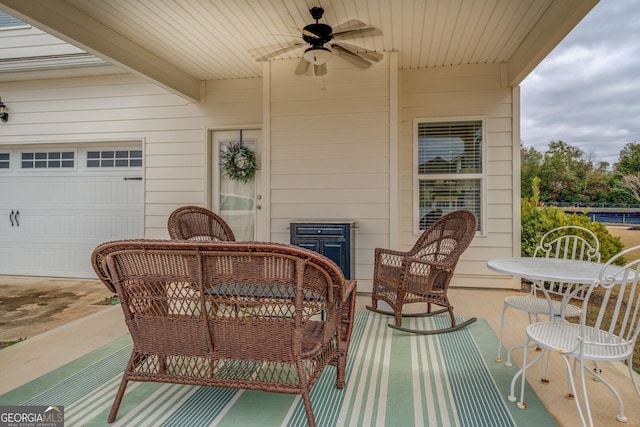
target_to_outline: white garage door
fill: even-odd
[[[95,274],[90,264],[90,254],[99,243],[109,240],[143,237],[143,203],[142,154],[140,145],[125,146],[77,147],[60,146],[7,148],[0,146],[0,274],[64,277],[94,278]]]

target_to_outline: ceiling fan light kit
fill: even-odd
[[[312,7],[309,12],[316,22],[305,26],[301,31],[302,41],[293,42],[286,46],[279,45],[251,50],[256,61],[267,61],[285,53],[302,47],[306,47],[295,72],[296,75],[305,75],[312,64],[313,74],[317,76],[325,75],[327,71],[326,63],[334,54],[362,69],[368,68],[371,64],[379,61],[383,58],[383,54],[378,52],[344,42],[342,39],[364,36],[373,36],[381,34],[379,29],[372,27],[357,19],[352,19],[332,27],[318,21],[323,17],[324,9],[320,7]]]
[[[306,61],[314,65],[321,65],[327,62],[327,61],[331,56],[331,52],[329,49],[322,47],[313,47],[306,49],[303,56]]]

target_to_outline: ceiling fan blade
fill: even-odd
[[[305,35],[313,38],[317,38],[321,37],[312,32],[305,29],[302,29],[301,31],[303,35]]]
[[[341,23],[333,27],[333,34],[365,28],[368,24],[356,19],[352,19]]]
[[[265,35],[269,36],[284,37],[299,38],[301,34],[297,33],[296,34],[290,33],[269,33]]]
[[[377,28],[373,27],[367,27],[362,29],[350,30],[342,32],[334,32],[333,34],[334,38],[339,39],[345,39],[358,37],[363,36],[373,36],[382,35],[382,31]]]
[[[302,75],[306,74],[309,68],[310,63],[302,57],[298,63],[298,64],[294,73],[296,75]]]
[[[378,52],[367,49],[366,48],[340,41],[335,41],[337,42],[332,43],[332,47],[339,46],[347,50],[356,55],[373,62],[379,62],[383,58],[383,54]]]
[[[314,65],[314,75],[317,76],[322,76],[327,74],[327,68],[326,63],[324,63],[320,65]]]
[[[331,45],[334,53],[340,57],[346,60],[356,66],[362,69],[368,68],[371,64],[370,62],[356,54],[346,49],[341,46],[336,44]]]
[[[313,38],[319,37],[315,34],[307,30],[295,27],[289,27],[289,31],[291,31],[291,34],[297,36],[295,37],[299,37],[302,35],[306,35]]]
[[[286,46],[278,45],[266,46],[254,49],[249,50],[249,54],[257,61],[267,61],[279,55],[290,51],[307,45],[301,42],[295,42],[291,44]]]

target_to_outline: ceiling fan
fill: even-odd
[[[326,61],[334,54],[363,69],[368,67],[373,63],[380,61],[384,57],[381,53],[348,43],[342,40],[362,36],[372,36],[381,34],[380,30],[356,19],[352,19],[332,27],[319,21],[323,16],[325,10],[321,7],[311,7],[310,12],[312,17],[316,22],[305,26],[301,31],[302,40],[293,42],[288,45],[267,46],[248,51],[256,61],[267,61],[277,56],[296,49],[307,47],[295,71],[296,75],[306,74],[312,64],[314,75],[321,76],[327,73]],[[297,34],[291,36],[300,37]]]

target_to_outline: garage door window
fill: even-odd
[[[6,170],[10,169],[10,153],[6,153],[0,152],[0,170]]]
[[[75,152],[71,151],[51,151],[49,152],[23,152],[21,158],[21,165],[22,169],[49,169],[70,168],[74,168],[75,164]]]
[[[87,168],[103,168],[136,167],[142,167],[142,150],[103,150],[101,151],[87,151]]]

